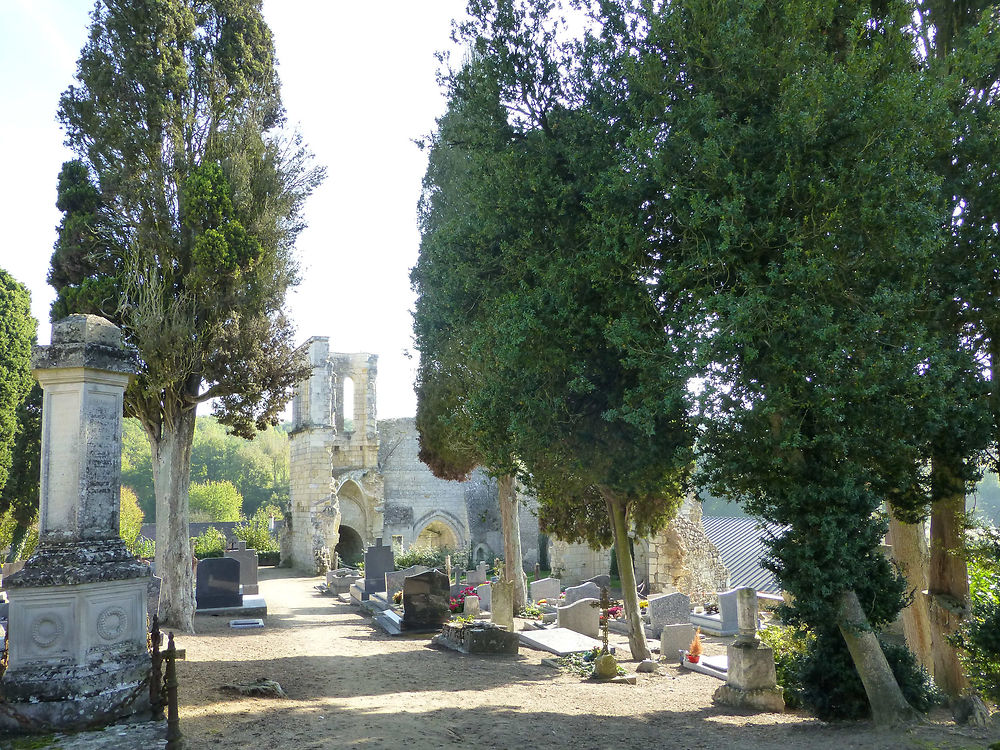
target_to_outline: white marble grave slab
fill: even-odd
[[[603,646],[601,641],[564,628],[552,628],[544,630],[524,631],[518,633],[520,643],[531,648],[550,652],[560,656],[564,656],[573,653],[592,650],[593,648]]]

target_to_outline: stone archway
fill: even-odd
[[[362,538],[354,528],[341,524],[339,531],[339,540],[336,546],[335,551],[338,556],[340,566],[353,567],[364,558],[364,547]]]
[[[440,520],[434,520],[427,524],[418,535],[414,546],[422,547],[426,547],[438,549],[445,548],[453,550],[457,550],[459,546],[458,536],[452,528],[446,523]]]

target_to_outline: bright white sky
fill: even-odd
[[[284,100],[291,124],[298,124],[318,162],[328,167],[328,178],[305,207],[309,226],[297,242],[303,280],[287,302],[301,342],[311,336],[330,336],[332,351],[378,353],[378,417],[413,416],[416,407],[412,385],[416,361],[405,356],[412,348],[410,312],[414,301],[407,276],[417,257],[416,205],[427,160],[411,141],[430,132],[445,103],[435,81],[435,51],[449,48],[450,20],[464,14],[465,0],[390,0],[378,3],[351,3],[340,0],[265,0],[263,12],[275,35]],[[58,96],[73,80],[77,56],[87,36],[92,0],[0,0],[0,265],[31,290],[33,315],[40,321],[39,343],[49,342],[48,312],[54,293],[45,280],[60,213],[55,209],[56,179],[62,162],[71,157],[55,118]]]

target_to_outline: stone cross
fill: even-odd
[[[602,653],[606,654],[609,653],[609,609],[612,604],[609,594],[609,589],[606,587],[602,587],[600,600],[592,603],[593,606],[600,607],[602,615],[601,618],[601,631],[603,646]]]
[[[744,587],[737,590],[737,619],[738,633],[734,642],[736,646],[756,648],[760,642],[757,638],[758,608],[757,590],[749,587]]]

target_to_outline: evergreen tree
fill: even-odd
[[[31,346],[35,339],[37,323],[30,313],[30,294],[26,287],[18,282],[6,271],[0,268],[0,491],[8,481],[14,459],[13,449],[19,432],[19,408],[34,384],[30,368]],[[38,477],[37,473],[34,478],[37,483]]]
[[[195,407],[214,398],[219,420],[246,438],[276,420],[303,368],[292,345],[292,329],[282,310],[286,290],[297,280],[291,247],[302,226],[301,205],[321,177],[297,139],[282,136],[283,115],[271,35],[261,15],[259,0],[100,0],[95,9],[89,37],[78,62],[77,81],[60,99],[59,116],[80,163],[65,166],[60,179],[60,206],[65,210],[51,275],[58,292],[52,315],[73,311],[109,315],[122,329],[126,343],[138,352],[142,370],[126,394],[126,414],[138,418],[150,440],[157,509],[157,567],[163,577],[161,611],[165,624],[191,631],[194,611],[187,500]]]

